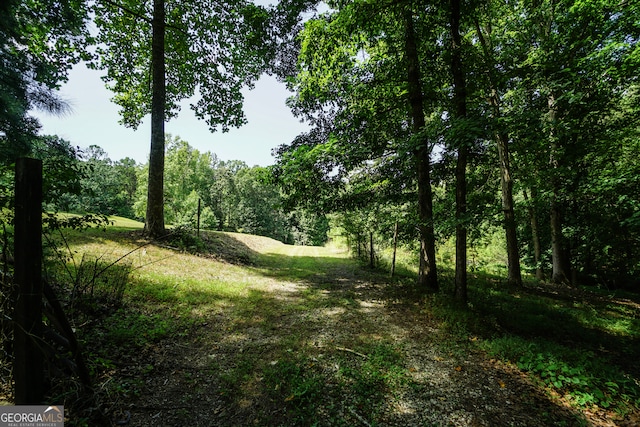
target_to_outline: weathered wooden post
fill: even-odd
[[[15,282],[18,288],[14,319],[14,361],[15,405],[42,404],[44,389],[43,383],[44,355],[40,348],[42,332],[42,240],[42,161],[33,159],[21,158],[16,161],[15,180],[15,242],[14,246],[15,266]]]
[[[397,248],[398,234],[399,228],[398,221],[396,221],[395,224],[393,238],[393,249],[392,260],[390,276],[393,278],[395,273],[396,258]]]
[[[197,212],[197,236],[199,239],[200,235],[200,229],[201,211],[201,200],[199,197],[198,201]]]
[[[370,268],[372,268],[372,270],[375,266],[375,257],[373,241],[373,231],[370,231],[369,240],[370,246]]]

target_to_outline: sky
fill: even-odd
[[[264,76],[256,83],[254,90],[243,90],[245,98],[244,111],[249,123],[238,129],[232,128],[228,133],[210,132],[205,122],[196,118],[187,101],[183,103],[178,116],[165,124],[165,131],[186,141],[201,152],[209,151],[216,154],[220,160],[242,160],[249,166],[268,166],[276,161],[271,155],[272,149],[282,144],[291,142],[297,135],[308,130],[308,126],[292,115],[285,102],[291,94],[284,85],[272,77]],[[31,113],[41,121],[41,135],[56,135],[68,141],[74,146],[85,148],[91,145],[99,145],[113,161],[128,157],[133,158],[139,163],[147,163],[150,145],[150,116],[146,117],[136,131],[119,124],[118,106],[110,101],[112,93],[106,89],[100,77],[105,71],[88,70],[84,64],[78,64],[71,70],[68,81],[61,89],[59,94],[70,105],[70,111],[61,117],[37,111]]]

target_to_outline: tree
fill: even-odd
[[[543,245],[550,245],[556,280],[567,280],[577,268],[593,272],[596,258],[610,269],[635,271],[638,262],[629,250],[600,236],[612,233],[630,249],[638,220],[631,207],[637,205],[637,196],[615,184],[623,182],[636,189],[636,181],[621,172],[635,170],[621,144],[634,146],[637,121],[638,80],[638,7],[622,7],[613,0],[584,1],[569,0],[468,3],[452,0],[444,4],[353,0],[330,2],[331,11],[306,23],[299,39],[300,53],[290,83],[296,93],[289,103],[295,112],[315,127],[276,151],[279,160],[274,170],[288,202],[330,211],[348,211],[354,240],[360,240],[362,213],[391,200],[390,193],[415,196],[422,242],[435,241],[435,234],[446,236],[457,227],[457,297],[464,300],[467,240],[483,241],[479,236],[500,222],[505,228],[509,284],[521,284],[519,234],[526,230],[536,235],[534,247],[537,267],[544,263]],[[519,221],[516,208],[518,190],[529,197],[531,226]],[[429,230],[434,224],[431,183],[448,206],[436,206],[437,228]],[[595,215],[594,199],[610,207],[611,213]],[[536,212],[545,204],[549,221],[537,221]],[[620,164],[608,165],[608,154],[616,153]],[[424,261],[419,276],[422,284],[429,273]],[[601,242],[615,262],[592,245]],[[422,244],[421,260],[429,260],[428,247]],[[456,222],[451,221],[454,195],[456,199]],[[432,155],[433,145],[440,147],[437,158]],[[449,191],[455,177],[456,195]],[[621,193],[616,201],[612,188]]]
[[[213,181],[213,155],[209,152],[201,153],[179,137],[172,137],[167,134],[165,143],[167,147],[165,174],[165,219],[170,223],[177,225],[186,223],[192,225],[196,224],[198,200],[204,200],[204,208],[201,213],[206,220],[202,224],[207,228],[211,228],[214,222],[214,216],[209,205],[209,189]]]
[[[31,146],[30,155],[43,161],[43,203],[48,211],[69,211],[82,189],[82,180],[85,176],[83,168],[79,158],[79,150],[69,142],[56,136],[44,136],[35,138]]]
[[[467,118],[467,91],[465,73],[462,60],[461,15],[461,0],[449,0],[449,29],[451,41],[450,54],[450,67],[453,85],[452,116],[456,133],[455,137],[457,148],[457,157],[455,173],[456,179],[456,264],[455,273],[455,298],[459,301],[466,303],[467,297],[467,228],[466,224],[467,200],[467,191],[466,172],[470,147],[468,130],[459,125]]]
[[[129,218],[134,218],[133,207],[138,184],[137,171],[139,168],[137,162],[131,158],[127,157],[117,161],[114,164],[116,180],[120,185],[120,191],[118,196],[120,209],[115,212],[119,215]]]
[[[328,233],[330,229],[329,220],[326,215],[302,209],[299,209],[292,212],[288,215],[288,223],[291,235],[289,242],[297,245],[314,246],[323,246],[327,241],[328,237]]]
[[[136,190],[137,184],[136,170],[137,166],[134,160],[127,158],[117,162],[112,161],[101,147],[92,145],[79,153],[82,177],[80,181],[81,191],[75,195],[75,203],[70,206],[70,210],[76,212],[133,217],[133,196]]]
[[[90,39],[86,28],[87,10],[84,0],[60,0],[53,8],[49,3],[30,0],[5,0],[0,3],[0,156],[4,162],[13,161],[16,156],[27,154],[39,129],[38,121],[29,115],[29,110],[36,108],[52,112],[62,112],[68,107],[54,92],[67,78],[67,74],[71,67],[86,55],[84,48]]]
[[[438,289],[433,226],[430,170],[431,152],[435,140],[434,131],[440,121],[438,114],[430,110],[436,97],[432,88],[441,86],[438,73],[433,71],[439,65],[439,61],[427,61],[428,56],[438,58],[436,44],[428,45],[425,35],[436,38],[430,29],[436,21],[432,16],[439,12],[436,8],[421,9],[412,3],[375,3],[363,1],[345,2],[330,2],[335,11],[307,22],[300,38],[301,44],[297,74],[291,81],[296,94],[291,103],[295,112],[309,120],[315,129],[278,150],[278,164],[275,170],[286,193],[298,200],[313,200],[313,204],[327,210],[346,209],[353,204],[363,206],[376,198],[378,187],[369,186],[365,191],[354,191],[349,185],[353,173],[376,161],[385,166],[402,164],[400,177],[396,180],[383,175],[382,181],[394,181],[396,194],[404,194],[410,187],[415,193],[419,216],[417,223],[421,245],[419,284],[425,291]],[[432,65],[428,73],[422,71],[426,64]]]
[[[549,208],[549,222],[552,252],[552,280],[556,282],[568,282],[572,275],[572,254],[576,242],[572,242],[577,235],[567,232],[575,217],[572,213],[581,211],[580,201],[577,197],[583,184],[584,172],[589,166],[585,161],[602,147],[601,155],[605,155],[607,143],[619,124],[614,117],[622,99],[628,94],[629,85],[637,76],[632,56],[638,40],[629,30],[636,31],[627,24],[637,18],[637,11],[632,8],[618,9],[618,3],[606,0],[590,2],[565,0],[551,2],[517,3],[518,11],[514,15],[524,36],[519,41],[526,47],[520,63],[518,73],[513,75],[522,83],[509,96],[521,103],[516,108],[522,136],[527,145],[520,147],[520,159],[528,162],[529,177],[535,172],[541,179],[534,184],[539,186],[536,193],[546,197]],[[534,134],[545,136],[532,142],[532,129],[536,130]]]
[[[198,94],[200,99],[191,106],[198,118],[205,119],[212,131],[241,126],[246,120],[243,113],[241,88],[252,85],[266,68],[271,55],[272,46],[268,38],[269,15],[266,10],[245,0],[227,0],[219,2],[154,0],[151,6],[130,0],[99,0],[95,6],[95,20],[100,31],[97,37],[99,61],[93,66],[108,70],[104,80],[115,95],[113,101],[121,106],[122,123],[135,129],[146,114],[151,114],[151,137],[145,229],[150,236],[156,237],[164,234],[164,164],[165,146],[164,123],[179,112],[179,101]]]
[[[431,290],[438,290],[438,285],[435,254],[435,236],[433,222],[433,197],[431,192],[430,163],[431,145],[428,139],[423,136],[421,141],[414,147],[414,155],[416,159],[418,194],[419,220],[418,227],[420,234],[420,264],[418,278],[418,285],[423,288]],[[426,127],[424,108],[424,94],[422,84],[422,75],[413,20],[414,11],[408,8],[404,13],[405,37],[405,59],[407,70],[407,85],[410,108],[410,119],[413,127],[413,131],[416,136],[423,135]]]
[[[512,68],[508,62],[520,57],[522,53],[514,50],[506,40],[502,40],[495,36],[493,29],[499,26],[506,29],[510,28],[509,21],[513,15],[508,6],[499,2],[489,2],[484,11],[482,25],[480,16],[473,19],[478,43],[481,48],[481,53],[478,63],[480,70],[485,76],[486,97],[489,104],[490,127],[497,147],[500,172],[501,196],[507,251],[507,283],[512,286],[522,286],[522,281],[516,220],[514,211],[513,190],[513,176],[512,172],[509,135],[503,115],[502,96],[506,92],[507,74]],[[531,222],[536,230],[535,216]]]
[[[218,220],[217,230],[227,230],[236,231],[238,227],[238,220],[236,207],[239,201],[236,179],[237,174],[248,167],[244,162],[236,160],[230,161],[222,161],[215,164],[213,168],[213,179],[210,185],[209,191],[210,195],[210,205]]]
[[[238,171],[235,176],[235,186],[237,193],[235,212],[237,220],[238,231],[270,237],[283,241],[289,232],[287,219],[280,207],[280,194],[278,188],[271,185],[269,172],[267,168],[256,166],[251,168],[245,168]]]

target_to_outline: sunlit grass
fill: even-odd
[[[118,228],[131,229],[141,229],[144,227],[144,223],[135,220],[117,216],[111,216],[107,219],[112,222],[111,226]]]
[[[132,263],[133,272],[124,297],[125,307],[110,316],[105,337],[114,344],[144,347],[164,339],[179,339],[200,322],[210,321],[212,314],[224,314],[224,330],[212,325],[210,335],[197,338],[212,340],[211,345],[225,344],[235,349],[256,337],[260,338],[259,350],[234,354],[234,372],[216,372],[222,383],[222,395],[251,397],[255,393],[264,393],[287,409],[288,418],[281,423],[316,420],[319,402],[328,393],[349,395],[350,403],[373,415],[392,391],[407,385],[408,377],[402,353],[392,336],[385,336],[374,323],[360,322],[356,314],[362,307],[354,290],[350,288],[338,291],[340,280],[369,279],[369,274],[387,278],[388,274],[360,268],[341,247],[291,247],[269,239],[229,233],[211,233],[209,242],[219,246],[237,245],[233,250],[250,262],[247,266],[226,262],[207,252],[193,254],[145,241],[133,231],[141,228],[143,224],[119,219],[105,231],[99,229],[69,233],[70,248],[77,263],[84,252],[113,261],[123,256]],[[577,406],[606,405],[623,410],[625,405],[637,404],[638,392],[630,378],[602,349],[606,347],[623,354],[637,354],[640,323],[635,306],[613,303],[600,306],[581,299],[564,299],[534,287],[535,282],[528,281],[525,289],[515,290],[506,287],[502,276],[477,270],[470,275],[470,307],[462,307],[451,302],[452,271],[444,266],[440,269],[443,293],[421,297],[422,310],[440,325],[433,340],[456,357],[464,358],[472,344],[494,357],[510,362],[539,379],[542,386],[556,390]],[[399,267],[407,282],[413,281],[415,256],[402,249],[398,255]],[[351,333],[340,335],[326,332],[334,321],[352,324]],[[349,348],[358,353],[367,354],[367,358],[339,351],[337,347]],[[105,350],[99,356],[106,367],[109,363],[109,353]],[[499,252],[487,251],[488,258],[499,259]],[[327,391],[328,382],[336,388]]]

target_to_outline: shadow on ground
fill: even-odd
[[[263,254],[253,253],[253,265],[247,272],[250,285],[246,295],[240,297],[208,296],[222,299],[216,308],[196,316],[186,332],[138,349],[133,365],[143,359],[147,370],[119,364],[119,382],[139,380],[137,395],[117,402],[111,413],[127,414],[130,426],[375,426],[495,426],[584,425],[581,415],[569,410],[531,384],[528,378],[508,366],[487,359],[466,342],[442,343],[441,326],[423,307],[419,300],[403,299],[400,295],[412,293],[398,284],[392,286],[384,275],[361,268],[353,261],[310,249],[291,255],[287,251]],[[205,294],[188,300],[207,299]]]

